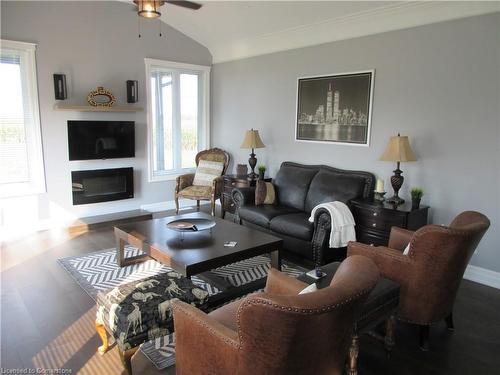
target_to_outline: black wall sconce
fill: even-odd
[[[127,103],[137,103],[138,101],[138,81],[136,80],[128,80],[126,81],[127,91]]]
[[[58,100],[63,100],[67,99],[67,91],[66,78],[65,74],[53,74],[54,83],[55,99]]]

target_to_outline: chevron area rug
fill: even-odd
[[[113,248],[89,253],[84,255],[59,259],[58,263],[67,271],[90,297],[95,300],[98,292],[120,285],[139,280],[161,273],[170,271],[170,268],[154,260],[150,260],[124,267],[118,267],[116,260],[116,250]],[[266,277],[270,264],[270,259],[265,255],[252,258],[215,269],[210,272],[215,277],[221,278],[233,286],[239,286]],[[175,335],[173,334],[141,344],[141,350],[148,359],[160,370],[172,366],[175,362]],[[308,270],[283,260],[282,270],[291,276],[295,277]],[[193,276],[192,281],[201,288],[207,290],[210,296],[221,292],[216,288],[197,276]],[[131,246],[125,246],[125,256],[129,257],[141,254],[140,250]]]

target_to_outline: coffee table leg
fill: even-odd
[[[271,252],[271,267],[281,271],[281,258],[280,251],[278,248],[278,250]]]
[[[125,256],[124,251],[125,241],[115,234],[116,245],[117,257],[117,262],[120,267],[123,267],[125,264],[125,260],[124,262]]]

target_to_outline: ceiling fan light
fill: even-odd
[[[151,10],[140,10],[139,12],[138,10],[138,15],[142,17],[149,18],[157,18],[161,16],[161,13],[157,11]]]
[[[158,11],[158,8],[165,2],[161,1],[150,0],[152,1],[143,0],[145,1],[136,1],[136,3],[138,7],[138,15],[145,18],[157,18],[161,16],[161,12]]]

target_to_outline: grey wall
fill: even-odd
[[[148,183],[147,176],[146,112],[134,113],[88,113],[56,111],[52,108],[55,104],[52,73],[66,73],[69,81],[70,98],[65,102],[85,104],[87,93],[99,85],[110,89],[116,96],[118,105],[126,103],[125,81],[131,79],[139,81],[139,106],[146,107],[145,77],[144,57],[205,65],[211,65],[212,59],[210,52],[204,47],[176,30],[163,24],[163,39],[158,36],[158,21],[142,20],[142,38],[138,39],[138,18],[133,4],[116,2],[11,2],[1,1],[1,37],[5,39],[38,43],[36,52],[47,193],[33,198],[27,208],[41,219],[49,219],[55,216],[73,215],[77,217],[138,208],[142,204],[168,201],[173,199],[174,182],[162,182]],[[70,119],[121,120],[134,120],[136,124],[136,158],[101,161],[68,162],[66,121]],[[93,169],[131,166],[135,168],[135,198],[126,200],[72,207],[70,170]]]
[[[259,162],[269,165],[271,177],[275,174],[281,162],[287,160],[313,164],[321,163],[341,168],[369,170],[385,180],[387,190],[392,194],[389,179],[395,164],[378,160],[390,136],[399,133],[408,135],[419,161],[402,165],[405,179],[402,195],[407,199],[410,187],[421,186],[427,191],[422,203],[432,206],[431,220],[435,223],[448,223],[459,212],[470,209],[482,212],[491,219],[492,225],[471,263],[500,272],[500,259],[498,255],[500,208],[500,139],[499,124],[500,14],[498,13],[327,44],[214,65],[212,80],[212,137],[214,145],[226,148],[237,162],[246,162],[249,151],[239,149],[245,130],[252,127],[260,130],[266,148],[256,151]],[[364,69],[376,69],[375,78],[371,143],[369,148],[340,145],[294,142],[294,127],[297,77],[357,71]]]

